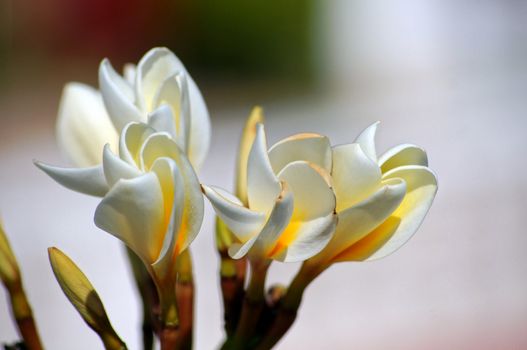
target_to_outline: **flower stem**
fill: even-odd
[[[325,270],[328,266],[317,266],[304,263],[290,285],[285,296],[281,300],[277,315],[272,325],[256,348],[256,350],[264,350],[271,349],[285,334],[290,328],[296,319],[298,309],[300,305],[305,290],[309,284]]]
[[[180,320],[177,338],[178,349],[192,349],[193,324],[194,292],[194,283],[190,250],[188,248],[178,256],[177,263],[178,278],[176,285],[176,297],[178,305],[179,319]]]
[[[270,261],[250,261],[251,271],[251,275],[249,285],[247,289],[243,303],[240,319],[230,345],[230,349],[236,350],[241,349],[246,349],[248,344],[254,334],[257,325],[265,306],[265,300],[264,289],[267,272],[270,265]]]
[[[32,311],[23,288],[21,281],[18,281],[11,286],[6,286],[10,299],[12,314],[16,321],[19,333],[25,344],[29,350],[42,350],[43,348],[36,326],[35,322],[33,318]]]

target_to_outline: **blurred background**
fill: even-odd
[[[67,81],[80,81],[97,86],[97,68],[102,57],[109,57],[116,68],[139,59],[151,46],[168,46],[183,60],[204,94],[210,111],[213,129],[211,149],[200,181],[231,189],[237,143],[243,123],[253,104],[265,107],[269,143],[302,130],[327,134],[335,144],[351,142],[364,127],[378,120],[382,122],[378,136],[378,151],[405,142],[418,144],[428,151],[431,168],[439,175],[439,191],[435,203],[419,232],[403,249],[383,260],[370,263],[350,263],[333,266],[308,288],[298,320],[278,349],[526,349],[527,345],[527,236],[524,222],[527,208],[527,1],[314,0],[266,1],[86,0],[50,0],[43,2],[24,0],[0,1],[0,213],[24,273],[24,279],[44,341],[49,349],[101,348],[97,336],[86,327],[63,295],[49,268],[46,247],[59,246],[79,264],[99,291],[115,328],[133,349],[139,349],[139,308],[121,244],[94,226],[92,216],[98,200],[61,188],[32,165],[32,158],[65,165],[55,143],[54,126],[61,89]],[[215,349],[223,337],[217,273],[218,264],[213,242],[213,212],[207,203],[206,219],[194,246],[197,286],[195,349]],[[4,291],[0,289],[0,342],[12,342],[18,337],[10,319]],[[298,265],[274,264],[269,283],[288,282]]]

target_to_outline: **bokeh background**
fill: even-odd
[[[114,238],[93,226],[92,215],[98,200],[62,188],[32,166],[32,158],[65,165],[54,140],[54,125],[61,88],[71,80],[97,85],[97,67],[102,57],[109,57],[116,68],[129,61],[136,62],[151,46],[168,46],[185,62],[208,102],[213,127],[212,146],[200,180],[231,189],[237,143],[243,121],[254,104],[265,107],[270,143],[296,132],[313,131],[329,135],[334,144],[351,142],[362,129],[379,119],[382,123],[378,137],[379,151],[402,142],[416,143],[428,150],[431,168],[438,174],[440,187],[435,203],[419,232],[405,247],[388,258],[376,262],[339,264],[323,274],[307,291],[299,318],[278,349],[527,349],[527,234],[525,220],[527,212],[527,2],[523,1],[319,0],[260,1],[104,0],[3,0],[0,4],[0,212],[21,266],[43,339],[49,349],[101,349],[97,336],[86,327],[63,295],[48,265],[46,247],[59,246],[79,264],[99,291],[114,325],[131,349],[139,349],[139,309],[121,245]],[[213,242],[213,214],[209,204],[201,233],[193,245],[197,279],[197,327],[194,332],[196,349],[214,349],[223,337],[217,272],[218,264]],[[17,337],[10,320],[4,291],[0,289],[0,342],[14,341]],[[269,283],[288,282],[298,265],[274,264]]]

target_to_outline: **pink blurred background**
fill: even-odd
[[[235,154],[242,123],[253,104],[265,107],[269,143],[299,131],[313,131],[328,135],[337,144],[352,141],[363,128],[380,119],[379,151],[404,141],[418,144],[428,151],[431,167],[438,174],[440,187],[436,201],[419,232],[405,247],[386,259],[377,262],[336,265],[322,275],[308,290],[296,324],[277,349],[527,349],[527,237],[524,221],[527,204],[526,156],[527,148],[527,1],[423,1],[415,0],[373,1],[215,1],[53,0],[44,2],[4,0],[0,5],[0,213],[23,270],[24,278],[44,340],[48,349],[102,348],[96,335],[84,325],[55,282],[47,260],[46,247],[57,246],[70,255],[87,274],[100,293],[113,324],[132,350],[139,348],[139,311],[133,286],[120,243],[93,225],[93,212],[98,200],[62,188],[32,166],[32,158],[65,165],[54,140],[54,124],[62,85],[71,80],[97,85],[98,62],[108,56],[116,67],[138,60],[147,49],[159,45],[168,46],[183,59],[208,102],[213,128],[211,150],[201,175],[201,182],[231,188]],[[218,264],[213,245],[213,213],[209,205],[201,233],[194,243],[197,286],[195,349],[216,349],[223,336],[217,273]],[[13,342],[17,337],[10,320],[4,291],[0,289],[0,342]],[[298,265],[274,264],[269,283],[288,282]]]

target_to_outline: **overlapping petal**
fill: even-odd
[[[379,165],[383,173],[400,166],[413,165],[428,166],[428,161],[426,152],[421,148],[417,146],[410,144],[403,144],[392,148],[383,154],[379,159]]]
[[[264,212],[269,212],[281,191],[281,187],[278,179],[273,171],[268,155],[264,128],[262,124],[257,125],[256,137],[254,142],[248,159],[247,188],[249,207],[257,211]]]
[[[360,202],[368,197],[379,188],[381,179],[381,171],[377,164],[370,158],[366,155],[359,144],[354,143],[333,147],[333,165],[332,176],[335,193],[337,197],[337,212],[350,207]]]
[[[375,142],[375,137],[377,129],[379,122],[376,122],[368,127],[360,133],[358,137],[356,138],[354,142],[360,145],[363,151],[372,161],[377,162],[377,158]]]
[[[338,256],[334,261],[345,261],[354,260],[354,261],[378,259],[390,254],[405,244],[420,226],[430,207],[437,191],[437,180],[435,175],[429,168],[422,166],[403,166],[392,170],[383,175],[383,180],[396,179],[402,179],[406,184],[406,194],[397,209],[378,227]]]
[[[124,242],[139,256],[147,263],[153,264],[157,259],[164,240],[166,231],[163,193],[160,183],[156,174],[150,172],[132,179],[121,179],[108,192],[96,209],[94,218],[96,226],[115,236]]]
[[[286,165],[292,162],[300,160],[307,161],[317,165],[329,172],[331,171],[332,161],[331,146],[328,138],[322,135],[310,133],[304,133],[291,136],[280,141],[273,145],[269,150],[269,158],[272,166],[275,173],[279,173]]]
[[[87,167],[100,164],[103,147],[108,142],[115,151],[118,141],[118,135],[105,109],[101,95],[98,91],[89,86],[79,83],[69,83],[64,87],[59,108],[57,123],[57,136],[58,144],[61,150],[76,166]]]

